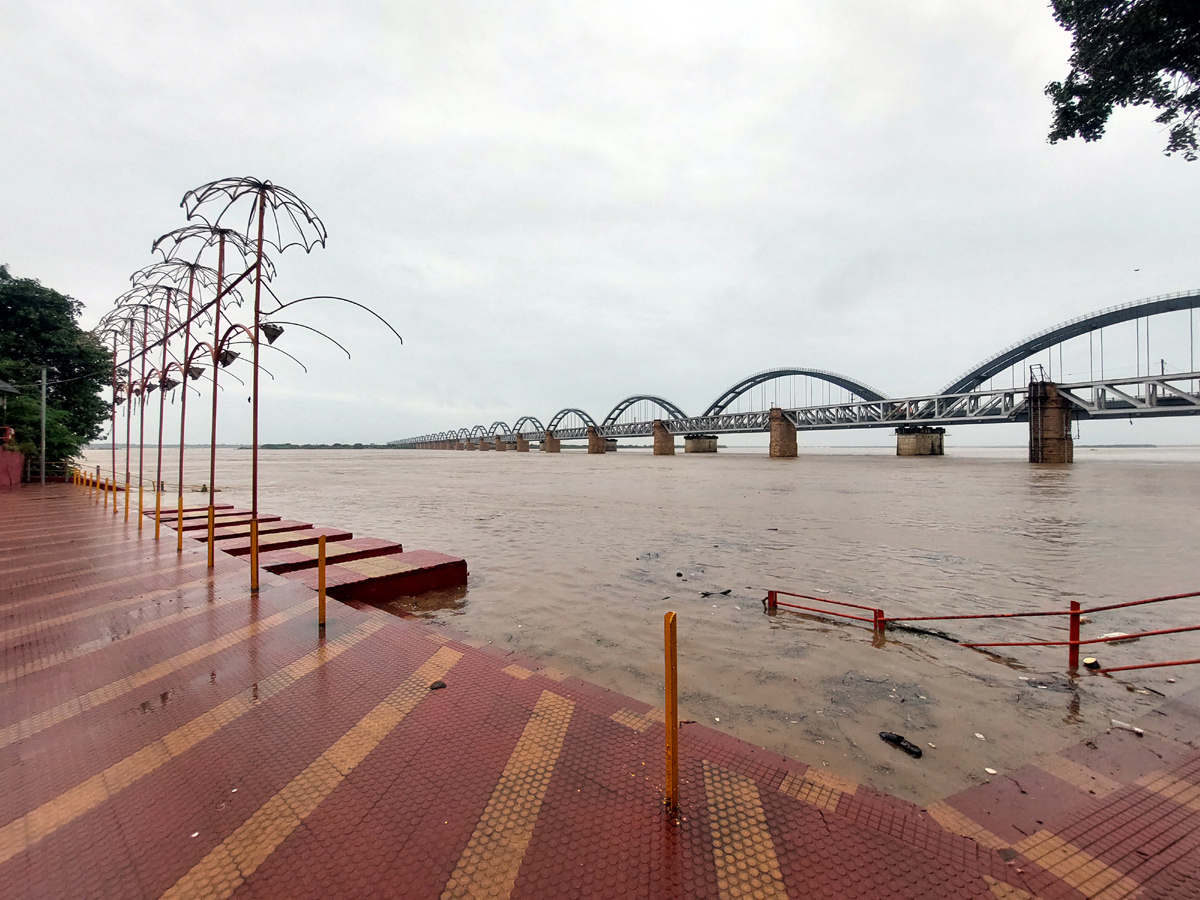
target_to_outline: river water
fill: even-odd
[[[797,460],[773,460],[751,451],[665,457],[626,448],[614,454],[416,451],[262,451],[260,502],[264,511],[465,557],[472,573],[468,590],[392,604],[395,611],[445,625],[655,705],[662,705],[662,617],[668,609],[678,612],[681,716],[917,802],[928,803],[989,777],[986,766],[1004,772],[1155,708],[1166,697],[1200,685],[1200,665],[1068,679],[1065,648],[1019,648],[986,655],[941,637],[893,630],[879,647],[859,624],[786,612],[765,615],[762,600],[769,587],[882,608],[889,617],[1065,609],[1071,599],[1089,606],[1200,589],[1196,518],[1200,503],[1200,448],[1092,449],[1078,447],[1073,467],[1030,466],[1022,449],[951,449],[943,458],[899,458],[884,450],[805,450]],[[1096,615],[1083,637],[1200,623],[1200,597]],[[955,640],[1012,641],[1065,639],[1065,618],[932,623]],[[1084,649],[1107,665],[1200,657],[1200,631]],[[249,451],[219,450],[217,480],[225,502],[248,504]],[[899,732],[925,750],[916,761],[880,740],[879,731]],[[207,481],[207,452],[188,450],[186,483]],[[90,461],[108,467],[108,453],[90,451]]]

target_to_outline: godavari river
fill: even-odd
[[[646,450],[623,449],[614,454],[416,451],[262,451],[260,498],[263,511],[464,557],[472,572],[468,590],[397,601],[389,608],[446,626],[655,705],[663,703],[662,618],[669,609],[678,613],[681,716],[923,804],[1005,771],[1150,711],[1167,697],[1200,685],[1200,665],[1067,678],[1067,648],[1020,648],[987,654],[958,646],[957,641],[1063,640],[1067,621],[1056,618],[931,623],[948,637],[891,630],[883,646],[874,646],[868,627],[789,612],[764,613],[765,590],[775,588],[882,608],[889,617],[1062,609],[1200,590],[1200,448],[1077,449],[1073,467],[1030,466],[1021,449],[951,449],[945,458],[899,458],[884,450],[806,449],[793,461],[748,451],[655,457]],[[1083,627],[1083,637],[1200,624],[1200,598],[1098,614]],[[1200,631],[1084,649],[1106,666],[1199,657]],[[249,504],[249,450],[218,450],[217,479],[221,502]],[[187,450],[188,503],[204,502],[193,489],[208,478],[207,450]],[[925,751],[914,760],[878,738],[880,730],[902,734]],[[88,460],[109,469],[109,453],[95,449]],[[166,471],[174,473],[177,455],[166,450]]]

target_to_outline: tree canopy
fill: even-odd
[[[0,266],[0,380],[11,382],[21,393],[8,396],[5,423],[16,431],[16,449],[36,453],[40,435],[41,367],[48,367],[46,442],[48,460],[65,460],[77,455],[84,444],[99,437],[111,406],[98,395],[101,387],[111,383],[112,355],[96,337],[76,325],[83,304],[32,279],[12,277],[6,266]]]
[[[1090,142],[1101,138],[1114,107],[1151,106],[1159,111],[1156,121],[1167,128],[1166,155],[1180,153],[1191,162],[1198,157],[1197,129],[1200,125],[1200,0],[1050,0],[1056,20],[1072,34],[1071,70],[1064,81],[1050,83],[1045,90],[1055,106],[1050,143],[1078,136]]]

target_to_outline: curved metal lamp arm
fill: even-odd
[[[298,327],[312,331],[325,338],[336,345],[346,354],[348,359],[352,358],[350,352],[339,342],[327,334],[311,326],[296,322],[291,321],[270,319],[273,324]]]
[[[384,318],[373,310],[361,303],[342,297],[331,295],[312,295],[283,303],[273,312],[277,312],[288,307],[308,300],[323,299],[330,299],[346,303],[357,307],[369,313],[385,325],[403,345],[403,339],[390,323]],[[278,297],[274,298],[278,301]]]
[[[262,348],[265,349],[273,350],[282,354],[297,363],[304,371],[307,374],[309,370],[307,368],[301,361],[286,351],[272,345],[268,344]]]

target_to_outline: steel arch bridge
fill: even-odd
[[[581,408],[569,407],[557,411],[545,424],[532,415],[523,416],[511,427],[502,421],[392,442],[393,447],[423,447],[491,437],[511,443],[518,436],[530,440],[551,436],[560,440],[583,440],[591,433],[607,438],[651,436],[656,420],[672,434],[725,434],[769,431],[770,409],[729,413],[729,408],[756,388],[784,378],[803,377],[844,389],[853,397],[849,401],[785,408],[780,412],[799,430],[1028,422],[1028,384],[1015,384],[1015,367],[1042,352],[1113,325],[1147,319],[1147,343],[1150,317],[1200,308],[1200,289],[1133,301],[1080,316],[1038,332],[1001,350],[935,393],[895,399],[857,379],[831,371],[808,367],[783,367],[764,370],[740,380],[717,396],[701,416],[687,416],[681,407],[655,394],[635,394],[619,402],[599,423]],[[1189,355],[1189,365],[1181,371],[1150,373],[1148,343],[1146,374],[1104,378],[1101,356],[1101,377],[1055,384],[1071,405],[1074,418],[1084,419],[1161,417],[1200,414],[1200,377],[1193,350]],[[648,421],[619,421],[627,411],[644,401],[663,414]],[[1002,388],[982,387],[994,376],[1013,369],[1014,385]],[[1194,344],[1195,327],[1189,312],[1189,338]],[[584,425],[563,426],[572,415]]]

